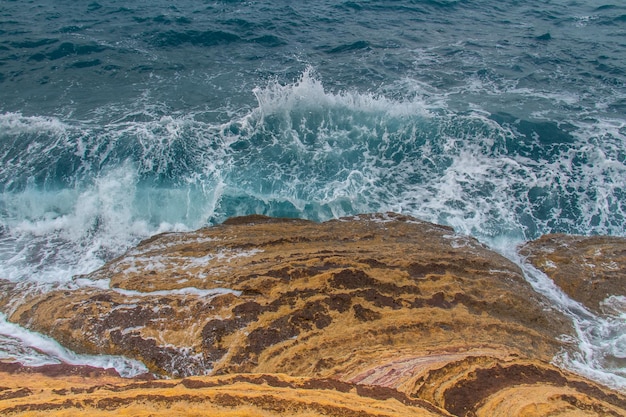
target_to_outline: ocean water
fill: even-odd
[[[254,213],[324,220],[357,213],[395,211],[455,227],[456,232],[471,235],[522,263],[511,248],[521,242],[554,232],[626,236],[626,4],[616,0],[514,0],[218,1],[1,1],[0,6],[0,277],[44,290],[75,284],[71,276],[90,272],[147,237],[163,231],[187,230],[218,223],[231,216]],[[530,280],[580,323],[580,356],[561,359],[558,363],[616,387],[626,387],[626,347],[623,302],[610,319],[602,319],[569,304],[538,272],[527,271]],[[0,333],[24,348],[36,346],[3,319]]]

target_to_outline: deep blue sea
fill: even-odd
[[[550,232],[626,236],[626,4],[620,0],[504,0],[234,1],[0,0],[0,278],[52,289],[71,284],[73,275],[90,272],[145,238],[162,231],[187,230],[218,223],[231,216],[255,213],[323,220],[360,213],[395,211],[451,226],[514,258],[514,245]],[[597,346],[588,347],[581,332],[581,357],[559,362],[615,386],[626,386],[626,307],[605,334],[605,323],[595,327]],[[5,344],[24,333],[4,321]]]

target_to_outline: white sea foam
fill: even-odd
[[[124,166],[95,181],[95,187],[80,193],[64,190],[56,192],[27,192],[16,194],[3,195],[4,208],[8,215],[3,221],[8,233],[2,239],[8,243],[1,253],[0,276],[15,281],[25,280],[47,282],[65,282],[76,274],[85,274],[102,265],[107,256],[118,254],[132,243],[155,232],[143,218],[136,216],[133,211],[136,181],[131,170]]]
[[[192,274],[196,270],[203,268],[200,272],[195,272],[206,275],[212,271],[211,264],[213,260],[229,263],[234,260],[240,258],[244,258],[253,256],[263,251],[255,248],[248,250],[221,248],[214,251],[210,251],[202,256],[183,255],[171,254],[160,254],[154,253],[155,249],[169,247],[174,244],[171,242],[168,244],[158,244],[152,245],[131,251],[126,255],[111,263],[109,268],[113,271],[127,275],[140,272],[161,271],[166,269],[170,271],[178,271],[178,273]],[[212,241],[215,239],[192,239],[193,242],[202,241]]]
[[[2,128],[4,134],[11,134],[36,133],[47,132],[59,134],[64,134],[69,126],[56,117],[32,116],[24,116],[18,112],[8,112],[6,113],[0,113],[0,125]]]
[[[225,294],[233,294],[237,296],[241,295],[240,291],[223,288],[201,289],[193,287],[186,287],[172,290],[163,290],[144,292],[114,288],[111,290],[128,297],[164,296],[173,295],[192,295],[205,298],[211,298]]]
[[[260,112],[262,116],[302,109],[322,109],[345,108],[360,112],[374,112],[386,114],[393,117],[422,115],[427,117],[430,113],[424,103],[418,100],[392,101],[383,96],[379,96],[369,93],[345,92],[334,93],[326,91],[321,81],[315,76],[315,70],[309,66],[295,83],[284,85],[273,81],[263,88],[255,88],[253,91],[257,99],[258,107],[255,111]]]
[[[140,362],[119,356],[101,355],[89,355],[77,354],[63,347],[51,338],[42,335],[25,329],[15,324],[8,322],[5,315],[0,312],[0,338],[4,338],[12,349],[0,349],[0,359],[9,360],[16,360],[25,365],[34,366],[63,363],[74,365],[87,365],[106,369],[113,368],[122,376],[131,377],[148,372],[147,368]]]

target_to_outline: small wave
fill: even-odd
[[[69,42],[64,42],[55,49],[45,54],[46,58],[50,60],[56,60],[70,56],[81,56],[90,55],[102,52],[106,50],[107,48],[101,45],[95,44],[77,44]]]
[[[250,42],[262,45],[268,47],[277,47],[287,45],[288,43],[287,41],[277,36],[271,35],[263,35],[263,36],[252,38]]]
[[[328,50],[328,54],[334,54],[361,50],[365,50],[370,48],[370,43],[366,41],[357,41],[350,44],[341,45]]]
[[[43,38],[45,39],[33,40],[27,40],[15,42],[10,42],[9,45],[14,48],[23,48],[30,49],[39,48],[43,46],[47,46],[59,42],[59,39],[49,38]]]
[[[211,31],[213,30],[202,31],[190,30],[181,32],[177,31],[169,31],[157,34],[153,39],[153,43],[159,47],[173,47],[185,44],[190,44],[196,46],[201,46],[208,47],[221,44],[227,44],[240,41],[241,39],[239,36],[229,32],[221,31]]]

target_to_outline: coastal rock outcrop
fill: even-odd
[[[578,301],[597,314],[607,313],[606,309],[610,309],[606,302],[611,296],[626,296],[626,238],[602,236],[582,236],[558,234],[551,234],[527,243],[520,248],[520,253],[534,266],[543,272],[549,277],[571,298]]]
[[[557,370],[533,363],[483,367],[477,359],[473,372],[461,372],[442,389],[446,401],[444,409],[414,395],[408,395],[391,388],[320,378],[294,377],[281,374],[237,374],[218,376],[203,376],[169,380],[139,379],[122,379],[112,372],[84,366],[52,365],[37,367],[25,367],[18,364],[0,362],[0,416],[116,416],[121,415],[144,416],[229,416],[272,417],[276,416],[399,417],[487,416],[492,417],[537,416],[626,416],[626,402],[623,396]],[[447,370],[453,373],[464,367],[458,365]],[[445,375],[445,371],[439,373],[439,378]]]
[[[469,237],[456,234],[452,229],[396,214],[374,214],[317,223],[301,220],[251,216],[232,219],[221,225],[187,233],[169,233],[153,237],[88,276],[76,277],[75,288],[28,295],[16,303],[11,297],[12,284],[5,282],[1,307],[12,321],[49,335],[79,353],[119,354],[142,360],[154,374],[185,379],[137,383],[131,395],[144,396],[142,389],[154,386],[158,392],[180,392],[181,398],[194,397],[189,384],[207,390],[203,395],[215,399],[221,390],[266,389],[264,394],[242,394],[246,398],[277,398],[289,394],[293,404],[280,406],[309,415],[325,414],[299,405],[298,398],[330,397],[352,410],[363,398],[378,399],[380,407],[391,404],[406,415],[569,415],[624,415],[626,403],[624,396],[549,364],[560,351],[574,348],[565,342],[574,332],[569,320],[529,286],[518,266]],[[257,403],[233,399],[232,408]],[[379,409],[374,415],[396,415]],[[77,405],[88,406],[83,399],[75,399]]]
[[[419,399],[411,398],[394,390],[377,387],[366,387],[334,380],[290,377],[286,375],[241,374],[218,377],[193,377],[175,380],[127,380],[94,368],[51,365],[31,368],[0,362],[0,416],[117,416],[121,415],[144,416],[242,416],[259,417],[304,416],[366,417],[371,416],[404,417],[408,416],[427,417],[450,416],[447,412]]]

